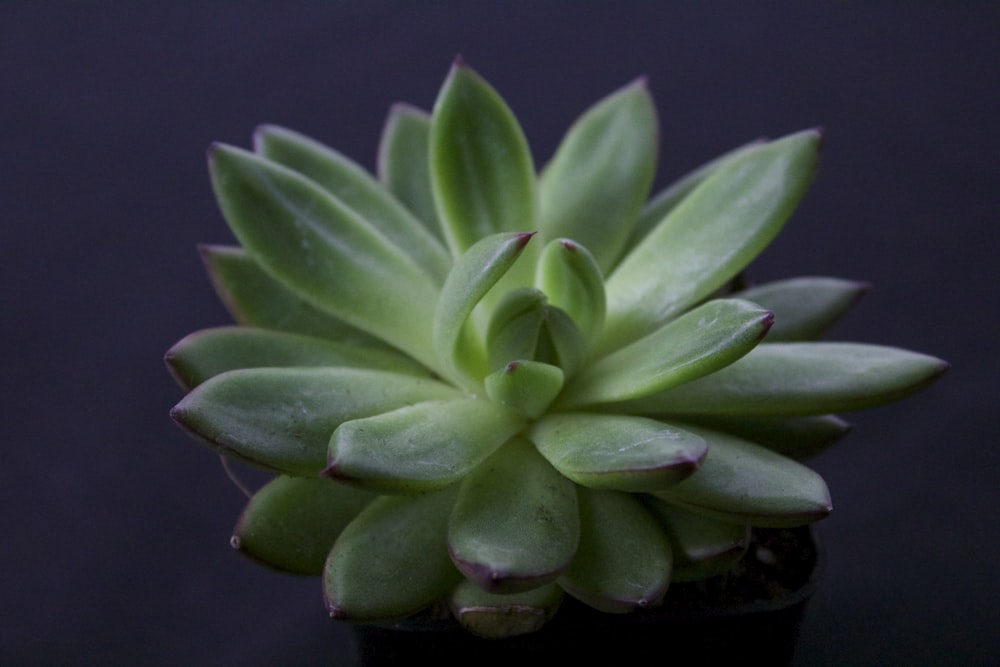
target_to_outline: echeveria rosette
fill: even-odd
[[[286,129],[265,125],[256,132],[254,151],[215,144],[208,161],[220,208],[241,247],[206,246],[201,249],[213,283],[238,324],[196,332],[170,348],[167,365],[188,393],[171,414],[186,429],[221,452],[277,473],[252,497],[235,530],[233,546],[279,570],[320,576],[331,615],[354,622],[389,622],[444,604],[475,634],[494,638],[534,631],[550,619],[566,593],[602,611],[617,613],[658,604],[672,581],[688,581],[724,573],[743,555],[752,527],[791,527],[814,522],[832,510],[827,486],[801,462],[844,435],[849,426],[837,413],[876,406],[915,393],[948,366],[938,359],[892,347],[816,340],[861,296],[865,284],[813,276],[743,288],[735,279],[781,229],[813,178],[822,136],[815,129],[748,144],[698,169],[650,199],[659,139],[655,109],[643,79],[599,101],[572,126],[548,165],[538,173],[521,128],[501,97],[469,67],[455,63],[430,114],[404,104],[393,107],[382,138],[376,176],[326,146]]]

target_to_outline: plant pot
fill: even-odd
[[[744,661],[751,656],[757,664],[778,665],[791,663],[802,617],[821,576],[823,556],[813,527],[790,529],[755,529],[747,554],[733,572],[701,582],[673,584],[661,607],[623,615],[600,613],[567,596],[555,617],[540,632],[499,640],[486,640],[471,635],[449,619],[418,618],[391,626],[357,626],[353,629],[361,667],[418,664],[425,660],[435,665],[516,665],[518,661],[558,659],[578,660],[613,659],[616,664],[645,664],[652,659],[689,664],[712,664],[728,659]]]

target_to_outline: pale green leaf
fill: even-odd
[[[523,288],[508,292],[499,300],[490,317],[486,333],[487,367],[490,372],[498,372],[515,360],[535,358],[543,323],[546,315],[546,295],[537,289]]]
[[[542,172],[539,181],[539,228],[547,239],[568,238],[585,246],[592,252],[602,270],[607,271],[613,266],[631,233],[654,177],[659,137],[655,106],[644,79],[640,79],[603,99],[586,111],[573,125]]]
[[[661,521],[671,544],[673,560],[672,581],[678,582],[697,581],[729,572],[746,553],[749,544],[751,532],[748,525],[719,520],[690,512],[653,496],[645,498],[645,504]]]
[[[738,292],[734,296],[752,301],[775,313],[775,322],[767,336],[767,342],[802,341],[818,339],[823,334],[856,304],[868,288],[867,284],[835,278],[823,277],[800,277],[754,286]]]
[[[491,400],[533,419],[542,416],[562,388],[564,380],[564,373],[559,367],[544,363],[528,360],[516,360],[485,378],[485,387],[487,394]]]
[[[790,417],[764,417],[709,415],[698,418],[688,417],[690,420],[717,431],[722,431],[756,443],[797,461],[802,461],[818,455],[847,435],[852,428],[850,423],[835,415],[825,415]]]
[[[503,595],[486,592],[468,580],[462,580],[451,593],[449,604],[452,614],[464,628],[474,635],[488,639],[499,639],[532,633],[542,628],[555,614],[565,596],[564,591],[556,584],[549,584],[521,593]]]
[[[516,593],[530,590],[554,581],[568,566],[575,553],[579,539],[579,513],[576,490],[572,482],[561,475],[523,438],[514,438],[481,464],[463,480],[449,524],[448,540],[453,561],[463,574],[485,591],[496,593]]]
[[[587,248],[569,239],[555,239],[546,245],[539,258],[536,283],[546,296],[551,304],[567,313],[586,340],[591,340],[596,336],[603,324],[606,310],[606,299],[603,275],[593,256]]]

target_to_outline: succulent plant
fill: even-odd
[[[812,129],[743,146],[700,167],[649,199],[658,153],[658,120],[645,80],[637,80],[594,104],[570,128],[547,165],[538,172],[524,134],[507,104],[485,80],[459,60],[451,68],[430,114],[402,103],[392,108],[380,142],[375,176],[331,148],[280,126],[258,127],[252,151],[217,143],[208,151],[211,179],[221,210],[240,246],[207,245],[200,248],[212,282],[238,324],[195,331],[166,354],[168,368],[188,393],[170,413],[183,428],[223,454],[275,473],[248,501],[231,543],[252,558],[287,572],[319,576],[331,616],[357,623],[388,621],[443,607],[475,635],[501,637],[535,631],[551,618],[566,594],[602,611],[616,613],[658,605],[671,582],[698,580],[727,572],[745,552],[752,527],[805,526],[832,511],[827,485],[803,461],[833,443],[850,428],[840,414],[900,399],[933,382],[948,365],[939,359],[894,347],[818,340],[858,299],[866,285],[832,277],[805,277],[752,286],[741,279],[745,268],[775,237],[805,192],[816,169],[822,133]]]

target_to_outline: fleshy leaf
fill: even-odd
[[[785,416],[816,415],[866,409],[901,399],[925,387],[946,371],[949,365],[940,359],[899,348],[861,343],[816,343],[763,343],[734,363],[712,374],[662,392],[632,401],[621,403],[615,407],[631,412],[678,415]]]
[[[632,492],[645,492],[665,488],[680,481],[695,472],[707,453],[707,446],[703,438],[686,430],[654,420],[635,416],[580,413],[549,414],[533,426],[529,435],[541,454],[561,473],[580,485],[597,489],[615,489]]]
[[[213,245],[200,245],[199,249],[213,285],[221,299],[235,320],[241,324],[331,339],[345,344],[383,349],[391,349],[387,343],[306,302],[266,272],[240,247]]]
[[[817,339],[842,317],[858,301],[868,288],[868,284],[829,277],[801,277],[750,287],[734,295],[754,302],[775,313],[775,324],[768,333],[767,342],[804,341]]]
[[[410,616],[446,596],[462,577],[449,558],[446,541],[447,520],[454,501],[454,488],[416,496],[381,496],[371,503],[350,523],[337,540],[326,562],[323,577],[324,600],[332,618],[351,622],[382,621]]]
[[[530,288],[523,288],[508,292],[500,299],[491,315],[486,334],[486,345],[488,352],[488,368],[492,373],[501,370],[510,362],[521,359],[534,359],[537,350],[547,303],[546,295],[541,291]]]
[[[487,362],[482,340],[475,328],[471,316],[476,306],[518,258],[531,237],[532,233],[504,233],[492,235],[479,241],[458,259],[447,278],[433,313],[433,333],[435,348],[441,364],[455,380],[474,390],[485,376]]]
[[[388,493],[417,493],[444,487],[460,479],[479,464],[524,426],[523,420],[513,412],[489,401],[462,398],[449,400],[422,402],[370,417],[347,421],[338,427],[329,440],[329,465],[324,474]]]
[[[557,366],[529,360],[518,360],[510,363],[504,368],[486,377],[484,383],[487,394],[491,400],[533,419],[542,416],[562,388],[564,380],[564,372]]]
[[[728,572],[745,555],[750,539],[750,526],[741,524],[718,520],[689,512],[658,498],[650,496],[645,499],[646,505],[662,522],[671,544],[673,560],[672,582],[698,581]]]
[[[801,464],[765,448],[729,435],[695,426],[685,426],[706,439],[710,452],[697,472],[681,482],[668,488],[655,492],[656,496],[696,513],[700,513],[726,521],[765,527],[790,527],[802,525],[824,518],[832,509],[829,492],[824,481],[818,474]]]
[[[209,158],[213,183],[224,216],[242,245],[266,271],[310,303],[396,346],[432,368],[436,362],[430,337],[432,313],[428,305],[436,301],[439,287],[409,256],[388,241],[366,221],[303,175],[234,146],[214,145]]]
[[[689,419],[714,430],[722,431],[753,442],[797,461],[803,461],[819,454],[848,434],[851,429],[851,424],[836,415],[824,415],[793,417],[758,417],[709,415],[696,420]]]
[[[555,239],[546,245],[539,259],[536,282],[551,304],[566,312],[586,339],[590,340],[597,334],[603,324],[606,310],[606,300],[603,275],[595,259],[587,248],[569,239]]]
[[[328,442],[335,428],[343,422],[377,414],[420,401],[453,398],[458,395],[455,389],[433,380],[381,371],[340,368],[262,368],[230,371],[213,377],[192,390],[171,411],[172,418],[193,435],[224,453],[277,472],[306,476],[316,475],[325,468]]]
[[[322,575],[324,563],[338,535],[375,496],[371,493],[321,478],[279,476],[258,490],[250,500],[240,517],[231,540],[232,546],[253,559],[285,572],[315,576]]]
[[[254,136],[256,153],[288,167],[312,180],[369,223],[393,245],[405,253],[440,284],[447,273],[451,259],[446,248],[421,222],[378,181],[359,165],[337,151],[299,133],[273,125],[265,125],[258,128]]]
[[[819,131],[804,131],[755,148],[719,169],[686,197],[621,262],[607,280],[608,310],[606,325],[598,345],[600,353],[606,353],[654,330],[686,308],[708,297],[740,271],[766,247],[779,231],[805,192],[815,171],[820,143]]]
[[[659,139],[655,106],[644,79],[640,79],[603,99],[586,111],[569,130],[539,178],[539,228],[548,240],[565,237],[580,243],[590,249],[602,270],[607,271],[613,266],[631,233],[654,177]]]
[[[549,584],[522,593],[501,595],[486,592],[468,580],[462,580],[451,593],[449,609],[461,625],[474,635],[488,639],[498,639],[532,633],[542,628],[555,614],[565,595],[563,589],[556,584]]]
[[[534,230],[535,174],[530,149],[516,118],[499,94],[480,76],[461,62],[455,62],[434,105],[430,134],[430,175],[437,211],[453,254],[459,256],[481,239],[498,233]]]
[[[653,333],[601,359],[574,378],[559,401],[559,407],[573,407],[607,402],[624,401],[656,393],[717,371],[748,353],[765,335],[773,320],[772,314],[753,303],[739,299],[713,299],[671,321]]]
[[[267,367],[307,367],[332,366],[391,371],[406,374],[428,376],[428,371],[408,357],[388,350],[368,349],[304,335],[244,326],[227,326],[201,330],[188,335],[169,349],[164,357],[168,367],[181,386],[189,390],[211,377],[230,370]]]
[[[679,178],[653,196],[643,207],[630,240],[626,247],[626,251],[630,250],[648,235],[650,231],[660,223],[672,209],[676,207],[684,198],[713,173],[753,149],[761,145],[764,141],[758,140],[727,152],[698,167]]]
[[[448,540],[453,561],[466,577],[484,590],[494,593],[515,593],[527,591],[554,581],[568,566],[575,553],[579,539],[579,513],[576,490],[571,481],[562,476],[523,438],[514,438],[469,474],[462,483],[449,523]]]
[[[423,223],[428,230],[443,242],[443,231],[438,221],[431,187],[428,161],[430,126],[430,115],[421,109],[406,104],[398,103],[391,107],[379,145],[376,169],[379,180]]]
[[[658,521],[633,495],[615,491],[596,491],[580,487],[579,496],[581,515],[581,538],[577,554],[568,570],[559,580],[560,585],[572,596],[601,611],[613,613],[622,613],[645,607],[655,606],[665,594],[670,582],[672,563],[670,544]]]

